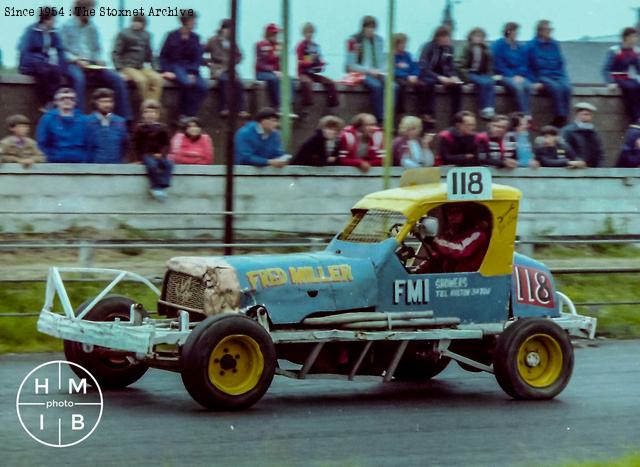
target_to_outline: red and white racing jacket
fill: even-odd
[[[358,157],[358,149],[362,136],[354,126],[347,126],[342,131],[339,138],[339,164],[345,166],[352,166],[359,167],[364,160],[372,166],[382,166],[385,155],[383,131],[379,127],[375,127],[373,134],[366,139],[367,151],[364,158]]]

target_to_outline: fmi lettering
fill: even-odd
[[[515,266],[513,274],[516,292],[516,299],[519,304],[550,308],[554,308],[555,306],[553,287],[549,275],[545,272],[533,268],[520,266]]]
[[[428,279],[420,279],[410,280],[395,280],[393,287],[393,304],[417,305],[429,303],[430,295]]]
[[[77,382],[72,378],[68,378],[68,394],[71,395],[75,393],[87,394],[87,382],[84,378]],[[44,405],[45,409],[68,408],[74,408],[74,401],[63,399],[61,400],[51,399],[46,401]],[[77,413],[72,413],[70,416],[70,425],[72,431],[80,431],[85,429],[85,424],[84,415]],[[43,394],[49,396],[49,378],[46,378],[42,381],[35,377],[35,394],[39,395]],[[39,427],[40,431],[45,431],[45,413],[39,413]],[[58,423],[57,418],[51,422]],[[86,405],[80,402],[79,405]]]

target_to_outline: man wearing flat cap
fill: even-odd
[[[604,155],[602,141],[593,123],[594,113],[598,110],[595,106],[587,102],[579,102],[574,107],[574,121],[570,123],[562,129],[561,136],[579,158],[585,161],[588,167],[600,167],[604,161]]]

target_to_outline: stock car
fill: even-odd
[[[560,393],[570,381],[574,359],[571,337],[594,339],[596,319],[579,315],[570,299],[557,290],[551,272],[541,263],[514,251],[520,190],[492,183],[488,168],[450,168],[443,183],[439,169],[415,169],[404,172],[399,187],[367,195],[354,206],[345,228],[321,252],[272,255],[178,257],[168,260],[161,291],[147,279],[135,273],[108,269],[51,268],[48,275],[45,303],[37,324],[40,332],[63,339],[66,358],[91,372],[101,387],[124,387],[137,381],[151,367],[180,372],[185,387],[196,402],[210,410],[236,410],[252,406],[266,393],[275,374],[296,379],[318,378],[367,379],[388,382],[425,381],[438,375],[454,359],[464,370],[492,372],[503,391],[514,399],[551,399]],[[423,266],[433,260],[433,241],[445,227],[444,209],[457,204],[484,224],[488,239],[477,270],[451,272]],[[114,277],[101,293],[73,309],[61,275],[68,273],[87,273]],[[123,280],[141,281],[159,296],[155,313],[148,313],[136,299],[109,294]],[[58,296],[64,313],[54,313],[54,297]]]

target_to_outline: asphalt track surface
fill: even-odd
[[[522,465],[526,466],[555,465],[566,461],[615,458],[640,448],[640,341],[605,341],[595,347],[577,348],[573,379],[563,393],[551,402],[513,402],[502,392],[491,374],[468,373],[451,364],[435,381],[419,385],[307,380],[294,382],[277,376],[267,395],[252,409],[239,413],[211,413],[200,409],[184,390],[179,374],[152,369],[130,389],[105,392],[103,419],[96,430],[84,443],[60,450],[39,445],[24,433],[16,417],[16,393],[22,379],[38,364],[62,358],[59,354],[8,355],[0,357],[0,466],[50,466],[66,465],[99,466],[136,466],[349,465],[421,465]]]

